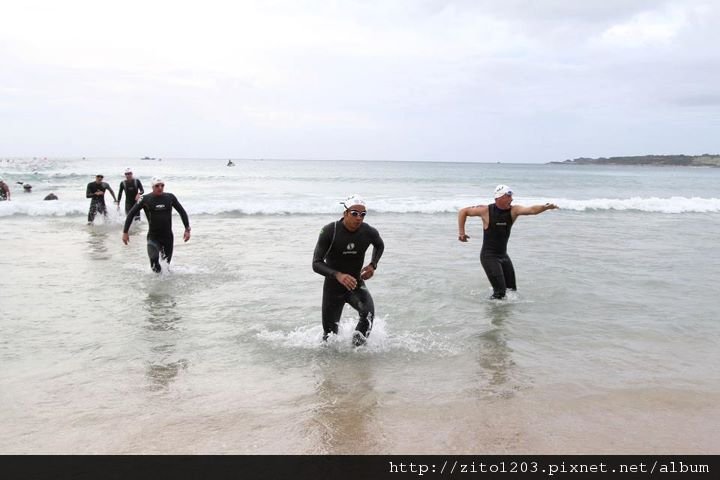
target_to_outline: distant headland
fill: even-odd
[[[551,164],[594,165],[648,165],[671,166],[685,166],[720,167],[720,155],[714,154],[704,154],[699,156],[679,155],[657,155],[614,157],[587,158],[583,157],[561,162],[548,162]]]

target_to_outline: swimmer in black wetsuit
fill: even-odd
[[[103,175],[96,175],[95,181],[88,184],[86,190],[86,198],[90,198],[91,200],[88,216],[88,223],[89,225],[93,223],[97,213],[107,216],[107,210],[104,198],[104,195],[106,190],[110,192],[115,202],[118,202],[111,187],[105,182],[103,182]]]
[[[10,200],[11,198],[11,193],[10,189],[8,185],[4,180],[3,178],[0,178],[0,201]]]
[[[314,251],[312,267],[314,271],[326,277],[324,281],[322,307],[323,340],[327,340],[329,333],[338,333],[338,324],[346,302],[359,312],[359,320],[353,335],[353,345],[358,346],[364,344],[372,329],[374,318],[374,302],[364,282],[373,276],[384,249],[384,244],[377,230],[364,222],[364,218],[367,213],[365,202],[355,194],[342,203],[345,207],[342,219],[324,226],[320,234]],[[365,253],[371,244],[373,248],[371,262],[363,268]]]
[[[518,205],[511,205],[513,192],[510,188],[504,185],[497,185],[494,194],[495,200],[494,204],[467,207],[460,210],[458,216],[458,240],[465,243],[470,237],[465,234],[465,228],[466,218],[470,216],[480,216],[483,222],[484,234],[480,257],[483,268],[493,288],[492,299],[501,299],[505,297],[507,289],[517,290],[514,268],[507,252],[507,246],[512,226],[519,215],[536,215],[545,211],[559,208],[554,204],[550,203],[526,207]]]
[[[125,209],[125,213],[127,214],[144,193],[144,189],[140,180],[133,177],[132,169],[128,168],[125,171],[125,180],[120,182],[117,200],[118,209],[123,195],[124,190],[126,194]],[[135,219],[136,221],[140,219],[139,212]]]
[[[140,209],[144,209],[149,225],[147,237],[147,249],[152,270],[158,273],[162,271],[159,262],[161,255],[169,264],[173,255],[174,239],[172,228],[172,208],[178,212],[185,227],[183,238],[185,242],[189,241],[191,232],[188,215],[174,194],[164,192],[164,181],[158,178],[152,178],[152,193],[143,196],[132,208],[128,213],[123,230],[122,241],[126,246],[130,240],[128,232],[135,216],[139,213]]]

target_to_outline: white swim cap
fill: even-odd
[[[151,185],[154,186],[158,184],[164,184],[165,182],[159,177],[153,177],[151,181]]]
[[[495,188],[494,193],[494,198],[496,199],[506,195],[512,196],[514,194],[513,193],[509,186],[505,185],[499,185]]]
[[[358,195],[354,194],[346,198],[343,202],[339,202],[347,209],[348,209],[353,206],[361,206],[365,207],[366,205],[365,201]]]
[[[132,169],[129,167],[125,169],[124,173],[127,174],[132,173]]]

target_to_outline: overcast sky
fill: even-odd
[[[158,1],[0,0],[0,156],[132,156],[238,158],[288,158],[511,162],[562,161],[569,158],[628,155],[720,153],[720,2],[713,0],[358,0]]]

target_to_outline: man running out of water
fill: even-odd
[[[106,217],[107,213],[107,210],[104,197],[105,191],[109,191],[114,201],[118,202],[113,191],[109,184],[103,181],[104,176],[99,174],[100,175],[96,175],[95,181],[88,183],[86,190],[86,198],[90,198],[91,200],[88,216],[88,225],[92,224],[97,214],[99,213]]]
[[[314,252],[312,266],[314,271],[325,277],[323,289],[322,307],[323,341],[327,340],[330,333],[338,334],[338,326],[345,303],[359,312],[359,320],[353,334],[353,345],[359,346],[365,343],[372,329],[375,311],[372,297],[364,282],[373,277],[384,249],[384,244],[377,230],[364,222],[367,211],[365,201],[356,194],[341,202],[345,208],[342,218],[323,227],[320,233]],[[373,245],[371,261],[363,267],[366,249]]]
[[[123,192],[126,192],[125,209],[126,216],[128,213],[144,193],[144,189],[139,179],[133,177],[132,169],[128,168],[124,171],[125,179],[120,182],[117,200],[118,208],[123,196]],[[140,219],[139,213],[135,218],[136,221]]]
[[[465,207],[458,212],[458,240],[465,243],[470,238],[465,232],[465,225],[467,217],[480,216],[483,223],[483,241],[480,256],[481,264],[493,288],[492,299],[501,299],[505,297],[507,288],[513,291],[517,289],[514,269],[510,258],[507,253],[507,245],[512,227],[518,216],[527,215],[536,215],[546,211],[558,208],[555,204],[549,203],[530,206],[511,205],[513,192],[507,185],[497,185],[494,194],[495,200],[494,204]]]
[[[127,215],[123,230],[122,241],[126,246],[129,242],[129,230],[135,216],[143,209],[147,218],[149,226],[147,237],[147,250],[152,270],[157,273],[161,273],[160,257],[170,263],[172,258],[174,243],[174,238],[172,228],[172,208],[178,212],[185,227],[183,238],[186,243],[190,239],[191,233],[188,215],[174,194],[164,192],[165,183],[162,179],[155,177],[152,180],[152,192],[141,197],[139,201],[131,208]]]

